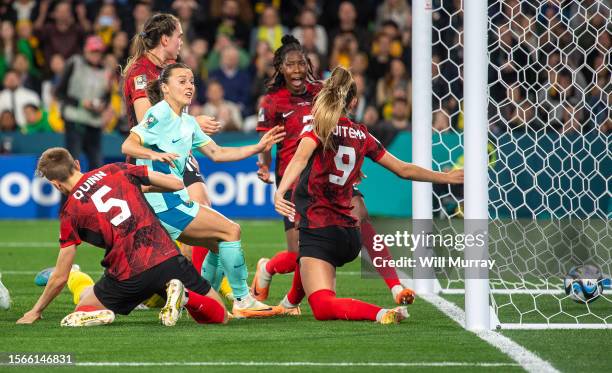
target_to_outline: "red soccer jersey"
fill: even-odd
[[[145,55],[143,55],[131,65],[126,73],[123,84],[123,94],[127,115],[128,122],[130,129],[138,124],[134,108],[134,102],[140,98],[147,97],[146,92],[147,83],[159,78],[162,68],[156,65]]]
[[[277,144],[276,167],[275,173],[278,183],[284,173],[287,166],[296,151],[300,136],[305,126],[310,125],[312,118],[311,111],[315,96],[321,90],[321,83],[306,83],[306,91],[301,95],[294,95],[286,88],[281,88],[268,94],[263,98],[258,117],[257,131],[264,132],[269,130],[278,125],[284,126],[286,134],[282,142]]]
[[[365,155],[376,162],[387,152],[379,141],[369,134],[365,125],[354,123],[347,118],[340,118],[338,125],[332,137],[334,146],[324,152],[321,142],[312,130],[306,130],[302,137],[308,137],[316,141],[318,145],[304,170],[300,176],[293,197],[296,208],[298,221],[296,226],[302,228],[319,228],[330,226],[354,227],[358,225],[357,220],[351,216],[351,201],[353,194],[353,185],[357,182]]]
[[[179,254],[178,249],[146,201],[140,189],[140,185],[149,185],[147,166],[134,166],[124,163],[115,163],[107,165],[83,175],[71,192],[60,214],[60,248],[80,244],[82,240],[106,250],[105,255],[101,263],[105,268],[108,276],[118,280],[127,280]]]

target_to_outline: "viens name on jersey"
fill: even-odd
[[[91,188],[91,186],[95,185],[97,181],[101,180],[103,177],[107,176],[105,172],[101,171],[99,171],[94,174],[87,179],[84,183],[79,186],[78,190],[73,193],[73,196],[78,200],[79,200],[83,197],[85,192],[89,191]]]
[[[366,138],[366,137],[363,131],[351,127],[338,125],[333,131],[333,135],[343,137],[348,137],[354,139],[358,139],[362,140]]]

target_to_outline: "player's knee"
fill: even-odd
[[[327,289],[323,289],[313,293],[309,296],[308,301],[314,316],[316,320],[322,321],[326,320],[330,320],[334,319],[333,304],[333,300],[335,297],[335,293],[332,291]]]
[[[240,225],[234,222],[230,222],[227,233],[229,237],[227,241],[239,241],[241,238],[241,229]]]

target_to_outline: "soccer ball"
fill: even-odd
[[[564,280],[565,293],[575,302],[583,304],[595,301],[603,293],[603,283],[604,279],[601,271],[597,266],[588,264],[586,265],[576,266],[571,268]]]

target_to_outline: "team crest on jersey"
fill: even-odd
[[[265,118],[265,113],[264,108],[260,108],[259,111],[258,116],[258,120],[259,122],[263,122]]]
[[[147,80],[146,75],[139,75],[134,78],[134,83],[136,91],[137,90],[141,89],[145,89],[147,84]]]
[[[147,118],[144,124],[144,127],[149,129],[153,127],[158,123],[158,119],[156,118],[151,114],[150,114]]]

